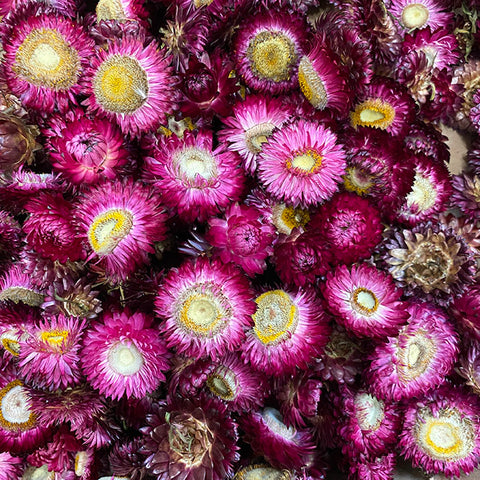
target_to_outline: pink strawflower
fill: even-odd
[[[410,226],[414,226],[418,224],[435,218],[435,215],[445,210],[452,196],[452,188],[449,172],[447,166],[441,163],[436,159],[434,160],[422,155],[417,155],[413,158],[414,172],[414,179],[410,190],[405,196],[397,214],[398,220]]]
[[[177,399],[167,405],[161,404],[156,412],[148,417],[148,426],[141,429],[143,434],[144,445],[139,452],[147,456],[144,464],[151,473],[159,480],[179,479],[194,480],[201,478],[216,480],[222,480],[233,475],[233,463],[239,459],[237,442],[238,438],[237,425],[229,415],[226,407],[220,400],[200,396],[194,399]]]
[[[317,205],[329,199],[338,189],[338,185],[341,181],[341,177],[345,172],[345,154],[342,146],[338,143],[336,134],[319,124],[300,120],[275,132],[264,147],[258,158],[258,177],[261,184],[265,187],[266,191],[276,198],[293,206],[309,207]]]
[[[396,458],[396,454],[392,452],[381,456],[377,456],[361,455],[357,458],[353,459],[350,465],[348,480],[392,480],[395,474]]]
[[[416,467],[420,467],[429,474],[443,473],[449,478],[458,477],[463,473],[468,474],[476,468],[480,461],[480,404],[478,397],[459,387],[444,386],[409,405],[405,412],[405,418],[399,444],[402,454]]]
[[[109,457],[109,464],[114,475],[125,478],[134,479],[142,479],[148,476],[148,472],[145,463],[146,456],[140,452],[143,443],[140,439],[136,439],[127,443],[116,443],[110,452]]]
[[[283,421],[282,415],[275,408],[267,407],[260,411],[252,411],[245,414],[240,418],[240,425],[245,433],[245,441],[249,443],[255,453],[263,456],[273,467],[290,469],[301,468],[310,463],[315,449],[315,445],[311,429],[303,428],[297,429],[292,426],[288,427]]]
[[[109,42],[106,48],[98,49],[87,72],[88,79],[87,98],[84,103],[88,108],[88,113],[94,113],[116,122],[124,134],[138,137],[141,133],[154,130],[164,123],[166,113],[172,109],[173,83],[171,72],[168,62],[158,44],[153,40],[149,43],[141,36],[126,35],[121,38],[115,39]]]
[[[26,235],[26,240],[31,247],[42,256],[64,264],[67,260],[76,261],[85,256],[80,239],[76,237],[75,230],[72,220],[72,206],[70,202],[66,201],[60,193],[51,193],[41,192],[36,198],[32,198],[25,206],[25,210],[30,214],[23,225],[23,229]]]
[[[275,94],[282,93],[293,90],[298,84],[297,74],[298,63],[303,52],[303,46],[308,28],[300,16],[273,11],[258,14],[246,18],[239,26],[234,41],[234,51],[237,70],[247,85],[255,91],[264,93]]]
[[[341,391],[342,397],[341,411],[342,415],[339,427],[339,434],[344,440],[342,444],[342,452],[351,458],[355,458],[360,454],[379,456],[386,454],[396,445],[402,420],[400,408],[394,403],[380,399],[365,389],[354,391],[344,387]]]
[[[164,320],[163,331],[169,347],[175,349],[177,353],[197,358],[210,356],[214,361],[228,352],[236,350],[244,341],[245,331],[251,324],[251,316],[255,310],[255,304],[251,298],[251,288],[249,282],[239,269],[230,264],[224,264],[217,260],[210,261],[204,258],[199,258],[194,262],[185,262],[178,268],[171,269],[159,289],[155,302],[155,312]]]
[[[30,276],[22,271],[21,265],[17,263],[11,266],[0,280],[0,302],[6,302],[8,301],[16,303],[22,302],[23,304],[35,307],[43,304],[44,296],[36,286],[32,282]]]
[[[400,26],[406,31],[411,31],[415,29],[422,29],[428,27],[433,31],[441,28],[448,29],[453,22],[453,12],[447,10],[442,2],[437,0],[389,0],[386,2],[388,11],[397,21]]]
[[[306,419],[313,417],[317,414],[321,395],[322,382],[317,378],[316,374],[309,371],[298,373],[296,376],[290,375],[275,378],[273,388],[276,398],[279,402],[280,406],[280,411],[287,426],[302,427],[306,427]]]
[[[0,452],[0,480],[16,480],[20,478],[22,474],[24,460],[20,457],[13,456],[7,452]]]
[[[115,400],[123,396],[141,398],[148,393],[152,393],[165,378],[165,372],[169,369],[168,353],[164,342],[160,335],[159,331],[151,327],[152,319],[141,313],[120,312],[122,313],[105,313],[101,322],[95,323],[85,336],[81,359],[83,371],[93,388],[97,389],[100,393]]]
[[[93,53],[94,42],[86,33],[82,27],[73,20],[56,13],[42,13],[41,9],[37,14],[30,12],[30,16],[11,19],[15,24],[3,38],[3,48],[5,52],[4,73],[9,87],[21,100],[25,107],[51,114],[55,108],[64,113],[73,105],[77,104],[77,96],[85,86],[84,72]]]
[[[437,387],[445,382],[447,376],[451,371],[458,354],[458,338],[453,326],[442,309],[428,303],[411,303],[407,308],[410,318],[406,326],[402,328],[397,337],[391,337],[384,343],[378,345],[371,356],[371,365],[366,375],[373,392],[380,397],[389,400],[408,399],[422,394]]]
[[[290,120],[292,111],[280,99],[263,95],[247,95],[245,100],[237,102],[233,107],[231,115],[221,120],[226,125],[218,133],[219,139],[229,143],[229,149],[238,152],[242,158],[244,167],[247,172],[253,175],[256,171],[258,155],[262,152],[263,147],[275,130],[279,129]]]
[[[317,213],[312,217],[309,226],[321,233],[332,250],[334,263],[344,263],[348,264],[370,257],[375,246],[379,244],[382,238],[382,225],[379,211],[367,200],[349,192],[344,192],[336,195],[328,202],[321,206]]]
[[[281,236],[274,246],[274,252],[272,260],[275,266],[276,271],[281,280],[287,284],[292,284],[298,287],[304,287],[315,282],[316,278],[325,274],[330,268],[329,262],[333,261],[334,254],[328,247],[324,245],[324,238],[317,231],[301,233],[297,228],[295,232],[288,236]]]
[[[235,77],[230,76],[234,66],[232,61],[220,50],[216,50],[209,55],[204,52],[200,60],[191,56],[186,71],[180,75],[182,82],[180,86],[179,110],[186,116],[196,117],[200,116],[204,119],[209,118],[215,115],[224,116],[229,114],[237,92],[240,88]]]
[[[154,253],[153,242],[164,240],[165,230],[165,216],[159,200],[159,196],[151,189],[138,182],[128,179],[124,182],[104,183],[84,191],[78,199],[74,213],[78,226],[79,236],[88,246],[91,251],[90,258],[98,258],[104,266],[107,274],[114,278],[124,279],[134,272],[136,268],[148,261],[148,253]]]
[[[310,290],[287,291],[278,289],[265,292],[255,299],[257,306],[256,312],[252,316],[254,323],[253,328],[247,332],[247,336],[242,346],[242,357],[256,369],[276,376],[288,373],[294,374],[297,368],[306,369],[315,356],[319,356],[328,340],[329,329],[328,320],[314,291]]]
[[[402,291],[396,287],[391,276],[372,265],[365,263],[351,265],[350,269],[344,265],[338,266],[334,272],[329,272],[323,291],[327,307],[336,317],[336,321],[342,325],[356,336],[364,337],[379,338],[395,335],[407,320],[409,315],[406,310],[406,303],[401,301]]]
[[[463,294],[455,299],[451,307],[451,311],[459,327],[464,330],[464,335],[468,337],[473,336],[476,340],[480,341],[480,284],[469,285]]]
[[[69,388],[62,390],[50,391],[42,389],[38,389],[28,388],[28,394],[31,404],[31,409],[35,413],[39,425],[51,429],[65,423],[80,424],[101,413],[106,409],[103,398],[98,393],[86,385],[80,385],[73,388]],[[44,407],[48,404],[48,408]]]
[[[422,122],[418,120],[411,125],[408,133],[403,140],[403,142],[407,149],[415,155],[422,154],[438,162],[448,164],[450,157],[450,151],[447,142],[448,138],[443,134],[438,126],[434,124]]]
[[[44,443],[50,434],[49,430],[38,424],[36,417],[31,407],[31,403],[28,397],[27,389],[22,381],[14,364],[0,360],[1,371],[0,378],[0,448],[3,451],[8,451],[12,454],[23,453],[30,451]]]
[[[311,47],[306,55],[302,56],[299,62],[298,69],[298,79],[300,88],[305,97],[316,109],[321,110],[327,109],[331,110],[341,118],[346,117],[351,105],[353,94],[350,90],[348,83],[348,76],[340,60],[331,49],[326,46],[321,35],[314,37],[311,41]]]
[[[393,136],[401,138],[407,131],[414,117],[414,102],[403,86],[391,79],[384,77],[374,77],[371,82],[362,93],[358,96],[352,112],[350,114],[351,125],[356,129],[361,128],[373,128],[383,130],[389,133]]]
[[[250,276],[262,273],[266,267],[265,259],[273,253],[274,227],[270,224],[262,222],[262,213],[254,207],[248,207],[234,202],[225,213],[225,219],[217,218],[209,218],[209,228],[206,238],[214,247],[213,254],[218,256],[225,263],[232,262],[238,265]]]
[[[20,350],[18,366],[21,376],[31,385],[53,391],[59,388],[73,387],[79,383],[82,378],[79,364],[80,356],[81,341],[86,327],[86,322],[71,319],[62,315],[42,319],[38,324],[31,328],[28,335],[20,340]]]
[[[56,171],[60,172],[64,178],[77,185],[88,183],[95,183],[107,179],[111,180],[118,178],[123,166],[129,161],[129,154],[126,148],[123,135],[116,125],[107,120],[96,118],[92,119],[82,116],[71,121],[59,122],[60,125],[49,125],[49,129],[44,129],[44,133],[47,137],[46,147],[49,152],[52,166]]]
[[[451,197],[451,205],[459,208],[465,216],[473,220],[478,220],[480,217],[480,174],[475,175],[473,174],[463,173],[458,175],[453,176],[452,184],[453,188],[453,194]]]
[[[176,211],[183,220],[190,222],[196,219],[203,221],[227,207],[233,201],[238,201],[243,191],[244,183],[244,174],[240,166],[240,158],[235,152],[229,151],[223,144],[213,149],[213,136],[211,131],[203,130],[195,134],[186,131],[182,139],[175,136],[160,139],[152,157],[145,157],[144,174],[147,180],[155,186],[162,194],[162,199],[165,204]]]

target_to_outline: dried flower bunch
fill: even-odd
[[[454,478],[480,468],[480,34],[480,0],[13,0],[0,1],[0,480],[325,480],[332,470],[351,480],[392,480],[398,458],[427,473]],[[462,171],[454,170],[447,136],[452,130],[469,138]]]

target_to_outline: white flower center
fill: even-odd
[[[127,19],[123,6],[120,0],[99,0],[96,9],[97,21],[107,20],[111,20],[122,21]]]
[[[275,409],[270,407],[266,407],[262,412],[262,416],[265,423],[271,431],[280,436],[288,440],[290,440],[294,438],[296,434],[296,430],[293,426],[287,427],[283,422],[282,416],[280,412]]]
[[[238,471],[233,480],[291,480],[292,478],[291,474],[286,470],[278,470],[272,467],[269,467],[265,465],[250,465],[252,466],[245,467]]]
[[[245,131],[245,139],[246,145],[250,152],[254,154],[259,154],[262,150],[262,145],[268,141],[268,137],[272,135],[273,130],[275,129],[275,125],[267,122],[263,122],[258,124],[251,127]]]
[[[215,369],[207,378],[207,385],[212,393],[227,401],[233,400],[237,396],[238,386],[237,376],[229,369],[221,366]]]
[[[471,419],[454,409],[444,409],[434,416],[431,413],[426,407],[419,412],[415,426],[415,436],[421,448],[431,457],[437,460],[452,462],[469,456],[473,451],[475,444],[475,428]]]
[[[417,172],[415,176],[412,188],[408,195],[406,197],[407,206],[410,207],[413,205],[417,206],[422,212],[427,211],[435,205],[437,198],[437,191],[434,185],[429,178],[423,176]]]
[[[180,174],[185,177],[191,182],[195,181],[198,175],[207,181],[217,176],[217,167],[215,159],[208,151],[194,147],[189,147],[175,153],[173,158],[174,164],[178,166]]]
[[[22,477],[22,480],[55,480],[55,471],[49,471],[47,465],[43,465],[37,468],[33,467],[28,467]]]
[[[384,417],[384,403],[374,396],[367,393],[361,393],[356,396],[354,401],[356,409],[355,414],[360,427],[364,431],[369,431],[376,430],[379,428]]]
[[[419,3],[415,3],[406,6],[403,10],[401,16],[401,21],[404,26],[409,29],[421,28],[425,26],[429,18],[429,12],[428,8],[424,5]]]
[[[118,374],[124,376],[130,376],[135,374],[142,368],[144,361],[142,354],[132,342],[127,344],[120,342],[118,342],[111,347],[108,353],[108,362],[110,367]]]
[[[406,338],[406,345],[400,349],[399,353],[400,361],[397,366],[399,378],[406,382],[407,382],[415,379],[424,373],[430,365],[432,360],[436,354],[437,348],[433,340],[427,336],[427,332],[422,330],[418,330],[413,335]]]
[[[354,309],[359,313],[363,315],[373,315],[377,311],[379,302],[373,291],[360,287],[355,289],[352,295],[351,300],[351,304]]]
[[[29,428],[32,421],[33,415],[30,409],[30,403],[22,383],[21,381],[17,380],[10,383],[0,391],[1,412],[0,423],[3,427],[11,431],[24,430]]]

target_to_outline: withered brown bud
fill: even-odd
[[[35,140],[36,136],[38,135],[38,131],[36,127],[27,125],[22,119],[4,112],[0,112],[0,170],[4,173],[9,173],[17,169],[25,163],[30,164],[33,158],[33,152],[38,149],[38,145]]]

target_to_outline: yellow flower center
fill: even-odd
[[[68,338],[69,334],[68,330],[53,330],[49,331],[44,331],[40,333],[40,339],[46,343],[55,350],[60,351],[62,346],[64,346]]]
[[[245,131],[245,140],[247,147],[251,153],[256,154],[262,152],[262,145],[268,141],[268,137],[272,135],[275,125],[271,123],[265,122],[256,125],[252,127]]]
[[[20,344],[17,335],[11,331],[8,331],[3,333],[0,337],[2,344],[3,348],[7,351],[14,356],[19,356],[20,350]]]
[[[282,32],[274,31],[263,31],[258,34],[250,42],[247,51],[247,55],[251,63],[251,67],[255,75],[270,81],[276,82],[280,82],[288,80],[291,74],[291,70],[297,60],[297,56],[295,52],[295,46],[291,39]]]
[[[90,227],[88,233],[88,239],[93,250],[100,255],[105,255],[111,253],[115,248],[129,233],[133,225],[133,217],[132,213],[126,210],[116,209],[111,209],[97,216]]]
[[[317,109],[322,110],[327,106],[328,100],[327,93],[323,82],[308,59],[305,55],[300,61],[298,71],[298,78],[301,91],[309,102]]]
[[[178,319],[181,325],[191,333],[205,337],[211,337],[220,331],[225,325],[225,319],[228,313],[217,298],[207,290],[199,286],[185,293],[185,298],[180,300],[180,306]]]
[[[273,207],[272,218],[272,222],[280,233],[290,234],[293,229],[305,226],[309,222],[310,218],[309,212],[300,208],[295,208],[287,206],[284,204],[278,204]]]
[[[214,0],[193,0],[193,3],[196,8],[200,8],[205,6],[209,6],[213,1]]]
[[[238,384],[235,374],[230,370],[224,367],[218,367],[208,377],[206,382],[211,392],[226,401],[232,401],[237,396]]]
[[[108,20],[123,21],[127,19],[126,13],[120,0],[99,0],[96,7],[96,11],[97,21]]]
[[[351,305],[357,312],[367,316],[369,316],[375,313],[378,307],[379,303],[378,299],[372,291],[362,287],[355,289],[352,295],[351,300]]]
[[[428,22],[430,14],[428,9],[425,5],[418,3],[414,3],[406,6],[403,10],[401,16],[401,23],[408,29],[419,29],[423,27]]]
[[[462,459],[470,455],[475,445],[475,429],[471,420],[460,412],[454,409],[445,409],[441,410],[433,417],[427,408],[420,410],[414,432],[418,443],[423,450],[431,457],[437,460],[450,462]]]
[[[36,418],[34,414],[30,409],[30,404],[24,388],[23,384],[19,379],[11,382],[0,391],[0,424],[4,429],[15,432],[20,432],[28,430],[35,426],[36,422]]]
[[[374,184],[372,177],[360,169],[351,167],[346,169],[346,173],[343,178],[344,180],[344,186],[347,191],[353,192],[359,195],[364,195],[368,194],[371,188]]]
[[[295,152],[293,157],[285,162],[288,169],[295,169],[298,171],[305,173],[314,173],[319,170],[322,164],[323,157],[316,151],[312,149],[305,149],[307,150]]]
[[[140,108],[144,103],[148,96],[148,79],[145,71],[136,59],[128,56],[115,54],[105,60],[98,69],[93,81],[93,88],[96,100],[105,110],[116,113],[131,114]]]
[[[437,191],[433,183],[426,177],[417,172],[415,176],[411,191],[409,193],[406,197],[407,206],[410,207],[413,205],[417,206],[419,210],[423,212],[427,211],[435,205],[437,198]]]
[[[255,301],[257,305],[257,309],[253,316],[254,324],[253,330],[261,342],[266,345],[273,344],[277,344],[284,340],[288,339],[295,331],[298,321],[298,315],[297,308],[288,294],[281,290],[273,290],[265,293],[259,296]]]
[[[18,48],[12,68],[15,73],[33,84],[50,88],[56,90],[65,90],[70,88],[76,84],[80,71],[80,59],[77,51],[68,44],[60,33],[53,29],[42,28],[40,29],[33,29]]]
[[[351,114],[351,123],[353,127],[364,126],[383,130],[387,130],[392,124],[395,118],[395,109],[388,103],[378,98],[376,99],[369,99],[356,106],[355,110]]]

